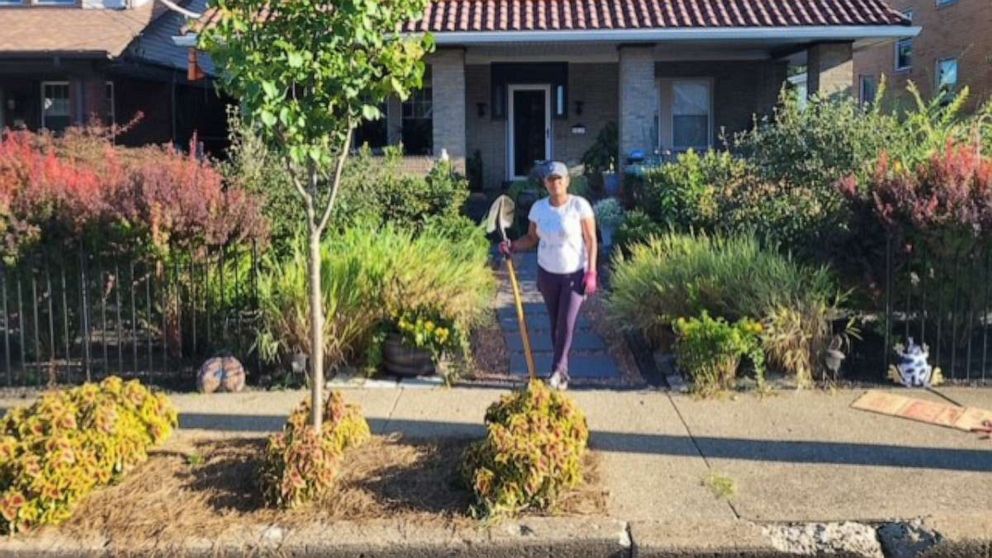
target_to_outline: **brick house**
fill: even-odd
[[[854,60],[860,99],[872,99],[883,74],[894,95],[900,96],[911,79],[927,99],[942,87],[954,90],[967,85],[971,90],[970,108],[975,108],[992,95],[992,4],[987,0],[891,0],[891,6],[923,30],[918,36],[905,38],[859,51]]]
[[[423,18],[406,26],[406,32],[433,32],[438,48],[428,59],[430,73],[424,89],[408,100],[388,102],[385,120],[363,126],[358,140],[378,144],[402,143],[414,155],[439,155],[443,149],[461,169],[476,152],[482,158],[485,187],[494,188],[528,174],[536,161],[555,159],[577,165],[602,128],[612,122],[618,124],[620,160],[632,151],[683,150],[717,145],[721,132],[734,132],[750,126],[754,114],[766,114],[773,108],[791,66],[806,66],[810,92],[847,93],[854,91],[853,53],[878,42],[919,32],[910,23],[880,0],[433,0]],[[217,14],[209,12],[194,28],[209,26]]]
[[[96,117],[106,123],[126,124],[140,111],[144,116],[117,140],[126,145],[172,142],[184,146],[195,131],[208,148],[226,143],[225,105],[208,79],[194,82],[187,79],[188,49],[174,45],[172,40],[188,19],[157,0],[0,0],[0,127],[61,130],[70,125],[81,125]],[[190,10],[205,9],[207,0],[180,1]]]

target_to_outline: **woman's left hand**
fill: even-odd
[[[598,288],[597,275],[595,271],[590,270],[586,272],[583,280],[584,292],[585,296],[591,296],[596,292]]]

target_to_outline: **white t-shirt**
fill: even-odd
[[[555,207],[550,204],[550,198],[546,197],[536,202],[530,209],[529,220],[536,224],[539,238],[538,251],[538,265],[550,273],[563,274],[573,273],[587,266],[587,254],[580,221],[594,216],[593,209],[587,200],[577,195],[569,195],[568,200],[561,206]]]

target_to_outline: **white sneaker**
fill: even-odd
[[[559,391],[563,391],[567,390],[568,385],[568,381],[566,377],[559,372],[554,372],[549,379],[548,384],[551,388]]]

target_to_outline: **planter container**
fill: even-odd
[[[613,237],[614,231],[613,227],[606,227],[600,226],[600,234],[603,248],[607,250],[612,246],[613,242]]]
[[[602,172],[604,189],[606,195],[615,197],[619,195],[620,193],[621,182],[619,174],[614,172]]]
[[[386,372],[403,377],[409,377],[431,375],[435,374],[436,370],[431,353],[427,350],[409,346],[400,335],[392,334],[384,341],[383,350],[383,366]]]

